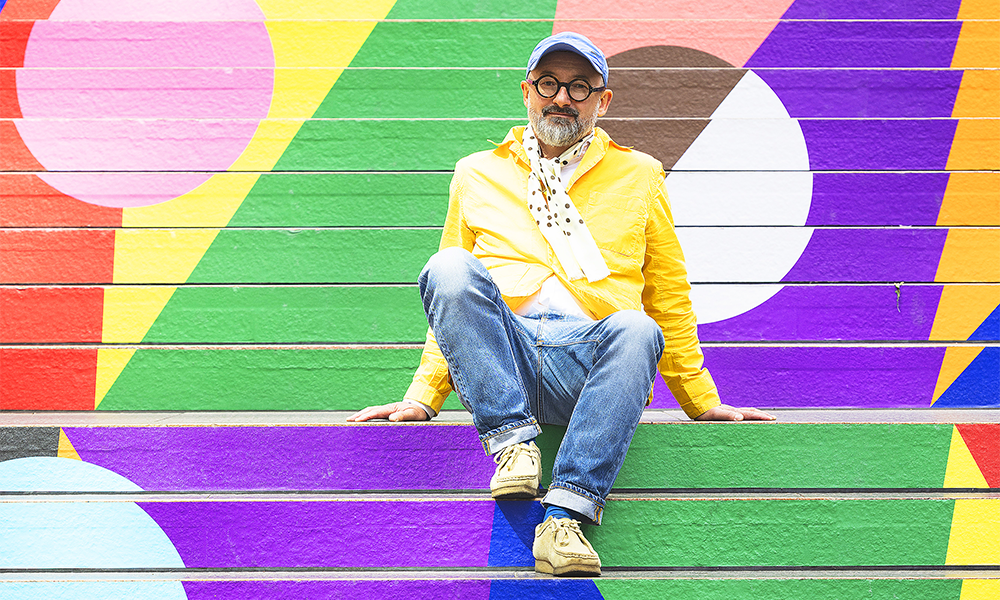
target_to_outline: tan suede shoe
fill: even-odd
[[[601,563],[598,555],[581,531],[579,521],[571,519],[550,517],[536,527],[533,545],[533,553],[535,560],[535,571],[542,573],[550,573],[556,575],[578,575],[601,576]]]
[[[503,449],[494,456],[497,468],[490,482],[491,494],[493,498],[507,499],[520,498],[533,498],[537,495],[541,477],[541,470],[540,451],[533,441],[526,443],[519,443]]]

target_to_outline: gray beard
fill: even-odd
[[[574,119],[568,120],[562,117],[548,118],[544,115],[546,108],[541,113],[529,107],[528,112],[529,119],[533,130],[540,142],[548,146],[557,147],[568,147],[585,137],[595,126],[597,118],[597,107],[595,106],[593,113],[588,116],[579,115]]]

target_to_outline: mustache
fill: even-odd
[[[546,116],[552,113],[561,113],[561,115],[569,115],[573,117],[579,117],[579,111],[571,107],[560,107],[553,105],[544,106],[541,111],[543,116]]]

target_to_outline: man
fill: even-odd
[[[721,405],[716,387],[702,361],[683,260],[666,198],[662,165],[648,155],[616,145],[595,123],[611,104],[607,62],[601,51],[582,35],[566,32],[542,40],[531,54],[521,89],[530,124],[513,128],[495,150],[475,153],[458,162],[450,191],[450,203],[439,251],[431,258],[418,279],[430,328],[421,362],[403,401],[363,409],[347,420],[420,420],[434,417],[453,387],[472,416],[484,448],[498,464],[490,485],[493,498],[534,498],[541,480],[540,453],[533,440],[541,431],[539,423],[565,425],[567,429],[553,465],[552,481],[542,502],[547,514],[536,530],[533,546],[536,571],[561,575],[600,575],[600,559],[579,528],[581,522],[600,524],[604,505],[659,372],[689,417],[704,420],[773,419],[764,412]]]

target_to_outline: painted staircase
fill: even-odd
[[[534,574],[530,547],[533,528],[543,514],[539,501],[492,501],[487,486],[494,463],[480,449],[468,414],[450,410],[433,422],[418,424],[346,424],[346,413],[7,413],[0,434],[0,511],[5,533],[0,539],[0,598],[179,598],[607,598],[900,598],[982,600],[1000,598],[1000,430],[992,410],[854,411],[781,410],[776,423],[694,423],[677,411],[647,411],[607,505],[604,525],[584,529],[602,557],[605,573],[598,579],[556,578]],[[549,426],[538,440],[547,473],[562,431]]]

